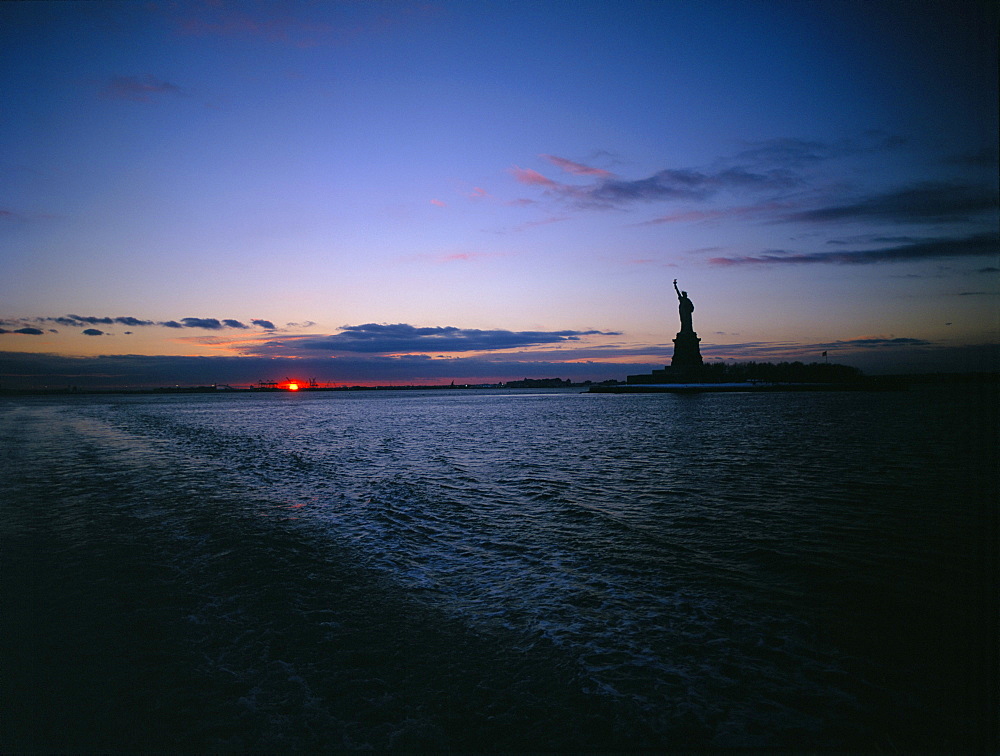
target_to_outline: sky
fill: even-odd
[[[321,385],[480,383],[526,378],[615,379],[669,365],[679,321],[674,279],[695,304],[694,322],[705,361],[824,361],[853,365],[868,373],[1000,370],[1000,255],[998,167],[997,5],[983,1],[544,0],[308,1],[137,0],[129,2],[0,2],[0,387],[203,385],[314,379]]]

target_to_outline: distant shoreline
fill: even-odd
[[[322,387],[304,386],[294,391],[286,388],[266,387],[235,388],[219,385],[181,386],[142,388],[87,388],[71,387],[49,388],[0,388],[0,397],[31,396],[213,394],[299,393],[375,391],[484,390],[537,391],[541,389],[583,389],[585,393],[612,393],[617,394],[662,393],[750,392],[757,393],[791,391],[864,391],[905,390],[911,386],[930,385],[1000,384],[1000,372],[899,374],[866,377],[861,380],[841,383],[778,382],[752,381],[733,383],[687,383],[657,384],[595,383],[591,382],[567,383],[557,386],[531,386],[500,384],[457,384],[350,386]]]

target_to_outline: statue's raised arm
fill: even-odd
[[[673,283],[678,296],[679,304],[679,312],[682,332],[693,332],[692,315],[694,308],[693,302],[689,299],[686,291],[679,291],[676,278]]]

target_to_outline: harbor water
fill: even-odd
[[[265,752],[365,750],[435,751],[824,750],[877,752],[994,750],[996,746],[996,406],[994,389],[919,387],[900,392],[607,395],[573,391],[454,390],[0,397],[0,585],[3,655],[0,751],[158,751]]]

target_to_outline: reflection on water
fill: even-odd
[[[439,391],[26,399],[0,404],[2,531],[9,649],[19,660],[6,684],[16,698],[14,724],[5,725],[3,747],[156,747],[247,751],[329,748],[468,749],[778,747],[883,750],[912,747],[969,748],[989,738],[982,654],[989,648],[987,559],[995,498],[995,425],[981,398],[931,390],[898,394],[654,395]]]

